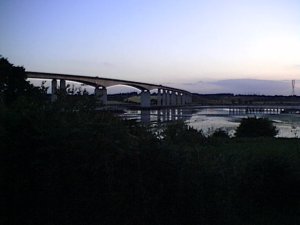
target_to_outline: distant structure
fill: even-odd
[[[88,85],[95,87],[95,95],[103,105],[107,105],[107,88],[112,86],[119,85],[131,86],[141,91],[140,96],[140,106],[143,108],[149,108],[151,105],[151,95],[150,91],[156,89],[157,91],[157,102],[156,106],[162,107],[177,106],[186,105],[192,103],[192,93],[185,90],[170,87],[154,84],[133,81],[105,78],[86,76],[63,74],[48,73],[40,72],[36,72],[26,71],[27,78],[36,79],[51,79],[51,100],[54,101],[57,99],[57,94],[58,90],[57,85],[59,79],[60,83],[59,89],[66,92],[66,81],[70,81],[82,83]]]
[[[292,80],[292,96],[295,96],[295,80]]]

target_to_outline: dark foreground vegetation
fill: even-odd
[[[27,89],[20,92],[21,87],[15,88],[13,92],[7,91],[7,85],[2,86],[0,102],[0,133],[1,219],[0,224],[52,225],[56,224],[101,225],[109,224],[148,225],[170,224],[175,225],[217,225],[222,224],[267,225],[300,224],[300,142],[296,139],[277,139],[270,137],[251,137],[229,138],[220,130],[211,137],[204,137],[201,132],[194,130],[181,122],[170,125],[156,132],[131,121],[123,121],[106,112],[96,112],[93,108],[95,104],[90,99],[76,103],[65,101],[62,94],[56,103],[44,102],[43,97],[44,89],[38,89],[26,84]],[[0,66],[0,74],[3,78],[6,73]],[[9,100],[6,93],[12,93]]]

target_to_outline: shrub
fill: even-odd
[[[277,135],[278,131],[271,121],[269,119],[265,118],[259,118],[253,117],[255,118],[244,118],[239,125],[236,130],[236,137],[273,137]]]
[[[211,136],[211,137],[216,138],[229,138],[228,132],[225,130],[221,128],[217,129],[216,129],[212,135]]]
[[[165,141],[175,144],[188,144],[193,145],[197,143],[201,143],[205,138],[205,137],[202,132],[195,129],[189,126],[185,123],[182,121],[176,121],[176,122],[169,124],[164,131],[162,135],[163,135]]]

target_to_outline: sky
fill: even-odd
[[[300,75],[300,0],[294,0],[138,0],[1,0],[0,5],[0,54],[14,64],[23,66],[29,71],[75,74],[130,80],[160,84],[172,83],[176,86],[188,83],[215,82],[226,80],[255,79],[280,81],[285,80],[299,79]],[[221,85],[218,93],[223,91]]]

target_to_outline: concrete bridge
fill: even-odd
[[[95,95],[103,105],[107,105],[107,88],[112,86],[119,85],[123,85],[130,86],[136,88],[140,90],[141,107],[146,108],[151,107],[151,96],[150,91],[157,89],[157,106],[180,106],[188,104],[192,102],[192,94],[187,91],[161,85],[146,83],[131,81],[98,77],[84,76],[64,74],[47,73],[41,72],[36,72],[26,71],[27,78],[40,79],[48,79],[52,80],[51,85],[51,100],[54,101],[57,99],[57,94],[58,88],[57,83],[59,79],[60,84],[59,87],[61,91],[65,91],[66,87],[66,81],[70,81],[82,83],[88,85],[95,87]]]

